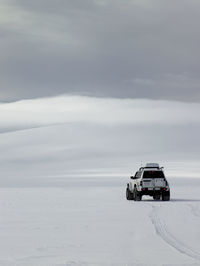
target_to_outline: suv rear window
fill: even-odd
[[[162,171],[155,171],[151,170],[153,171],[144,171],[143,178],[164,178],[164,175]]]

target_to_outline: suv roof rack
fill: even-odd
[[[144,169],[160,169],[160,167],[144,167]]]
[[[139,170],[140,171],[144,170],[145,169],[154,169],[163,170],[164,168],[165,167],[160,167],[159,164],[155,163],[147,163],[144,167],[140,167]]]
[[[140,167],[139,170],[140,171],[144,170],[145,169],[156,169],[163,170],[164,168],[165,167],[160,167],[159,164],[155,163],[147,163],[144,167]]]
[[[160,168],[158,163],[147,163],[145,167],[146,168]]]

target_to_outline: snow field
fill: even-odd
[[[36,179],[34,185],[24,186],[19,182],[11,187],[6,186],[1,184],[0,193],[0,265],[5,266],[88,266],[113,265],[138,266],[152,266],[156,265],[171,266],[195,266],[200,265],[200,198],[199,193],[200,179],[169,179],[172,189],[172,200],[168,202],[155,202],[149,197],[144,197],[142,202],[126,201],[125,196],[126,178],[80,178],[65,178],[57,179],[45,178],[46,184]]]

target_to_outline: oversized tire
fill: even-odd
[[[135,201],[141,201],[142,197],[141,193],[138,191],[136,187],[134,189],[134,194],[133,192],[134,197],[133,195]]]
[[[126,193],[126,199],[129,200],[133,200],[133,192],[132,194],[127,186]]]
[[[157,201],[160,200],[160,194],[155,194],[153,197],[153,199]]]
[[[167,192],[163,192],[162,197],[162,201],[169,201],[170,199],[170,191],[165,191]]]

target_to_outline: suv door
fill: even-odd
[[[152,188],[157,187],[164,187],[165,185],[165,178],[163,172],[161,171],[147,170],[149,171],[144,171],[143,178],[143,186],[146,187]]]

